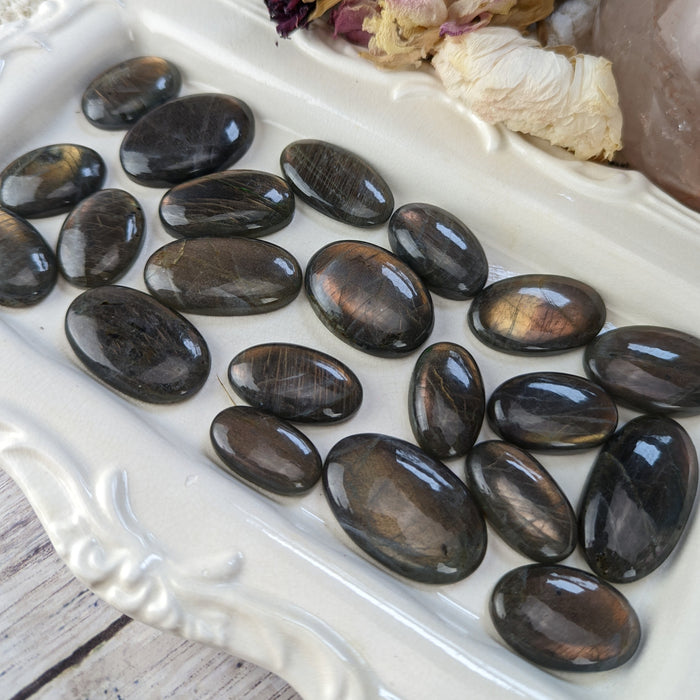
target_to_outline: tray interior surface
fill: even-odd
[[[110,603],[143,621],[228,650],[273,669],[309,698],[461,697],[468,688],[475,697],[654,697],[667,688],[690,689],[699,679],[692,663],[698,603],[690,591],[698,570],[698,526],[693,522],[676,553],[649,578],[622,588],[641,618],[645,635],[638,656],[623,669],[593,676],[551,675],[524,662],[502,646],[486,612],[491,588],[503,573],[526,562],[489,531],[489,547],[483,565],[465,581],[447,586],[426,586],[399,579],[375,565],[347,540],[327,507],[320,485],[303,498],[284,499],[259,492],[222,471],[207,438],[212,418],[235,399],[226,379],[230,358],[247,346],[270,341],[295,342],[324,350],[349,365],[362,380],[365,396],[360,413],[339,426],[304,428],[323,456],[340,437],[359,432],[381,432],[412,440],[406,405],[409,378],[418,353],[402,359],[380,359],[353,350],[324,329],[302,294],[286,309],[248,318],[189,317],[208,341],[214,363],[204,390],[183,404],[158,408],[123,398],[89,377],[70,350],[62,328],[66,308],[79,291],[61,279],[49,298],[29,310],[2,310],[0,340],[10,368],[0,387],[0,463],[21,485],[69,567]],[[172,240],[157,220],[161,191],[135,185],[122,172],[117,155],[123,133],[95,130],[80,113],[80,94],[94,74],[125,58],[153,53],[171,59],[183,71],[183,93],[222,91],[244,99],[255,113],[256,135],[252,148],[235,166],[279,173],[279,153],[296,138],[321,138],[348,147],[372,162],[390,183],[398,205],[418,201],[434,203],[457,214],[481,240],[491,264],[490,280],[531,271],[575,276],[595,286],[607,301],[609,326],[642,323],[672,326],[695,334],[700,326],[700,295],[695,278],[700,218],[666,198],[637,174],[572,160],[567,155],[478,122],[452,104],[428,72],[391,74],[378,71],[320,29],[298,34],[291,42],[278,39],[260,1],[146,2],[63,2],[0,41],[4,108],[0,114],[0,166],[34,147],[71,141],[95,148],[108,164],[106,187],[125,188],[141,202],[147,217],[146,241],[136,264],[119,283],[144,290],[143,266],[150,253]],[[542,368],[582,374],[581,351],[545,358],[512,357],[488,349],[472,336],[466,324],[467,304],[434,297],[437,321],[429,342],[449,340],[467,347],[480,366],[488,393],[508,377]],[[294,253],[303,268],[315,250],[334,240],[359,239],[388,247],[385,226],[364,232],[332,221],[299,203],[293,224],[267,239]],[[595,452],[563,456],[537,455],[576,505]],[[32,221],[50,243],[55,244],[63,217]],[[700,420],[680,419],[699,445]],[[563,563],[585,568],[580,553]],[[463,477],[462,459],[447,464]],[[480,439],[496,437],[485,425]],[[635,414],[621,410],[622,421]]]

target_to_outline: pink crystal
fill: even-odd
[[[687,206],[700,211],[700,3],[696,0],[602,0],[594,26],[593,51],[610,59],[618,86],[623,117],[623,150],[616,159],[644,173],[648,178]]]

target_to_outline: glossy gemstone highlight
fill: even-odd
[[[361,157],[337,145],[317,140],[300,140],[288,145],[282,153],[280,161],[282,172],[297,196],[316,210],[334,219],[356,227],[369,227],[381,224],[388,220],[393,210],[394,198],[389,186],[380,174]]]
[[[640,643],[641,627],[638,617],[627,599],[613,587],[589,573],[561,565],[534,564],[515,569],[504,575],[495,586],[490,603],[491,618],[498,632],[507,644],[528,661],[553,670],[572,672],[597,672],[618,668],[633,657]]]
[[[474,299],[469,310],[468,319],[471,329],[482,342],[497,350],[518,354],[554,354],[585,345],[595,337],[602,327],[606,316],[605,306],[599,294],[587,284],[571,278],[554,275],[532,274],[503,279],[484,288]]]
[[[113,66],[99,74],[90,84],[83,95],[81,104],[83,113],[90,123],[99,128],[109,130],[126,129],[148,111],[177,96],[181,86],[180,72],[174,64],[162,58],[154,56],[143,56],[130,59]]]
[[[144,273],[145,283],[151,293],[165,305],[178,311],[199,314],[223,316],[242,316],[269,312],[284,307],[295,299],[301,289],[302,275],[298,262],[290,253],[278,246],[267,242],[247,239],[197,238],[175,241],[155,251],[147,261]]]
[[[18,215],[29,218],[47,217],[68,212],[79,202],[102,187],[106,174],[106,166],[100,155],[91,148],[74,144],[55,144],[33,150],[21,156],[8,165],[0,174],[0,204]]]
[[[689,519],[696,496],[698,481],[698,462],[696,450],[688,434],[680,424],[666,416],[639,416],[626,424],[605,444],[594,464],[583,492],[579,512],[580,538],[587,562],[595,573],[611,582],[626,583],[643,578],[660,566],[669,556],[678,542]]]
[[[472,573],[482,561],[486,547],[486,530],[483,518],[467,488],[448,468],[413,445],[397,438],[379,434],[359,434],[344,438],[331,449],[325,461],[323,479],[325,493],[332,511],[345,532],[362,550],[395,573],[423,583],[448,583],[460,580]]]
[[[308,423],[333,423],[345,420],[354,414],[361,405],[363,393],[359,379],[346,365],[326,354],[308,347],[281,343],[270,343],[251,347],[237,354],[229,364],[229,380],[236,393],[253,406],[287,420]]]
[[[26,307],[37,303],[46,297],[54,287],[57,276],[57,267],[54,253],[42,236],[29,222],[7,210],[0,208],[0,305],[15,307]]]
[[[125,191],[116,189],[101,190],[86,198],[73,209],[62,225],[57,246],[58,263],[62,274],[71,283],[80,287],[92,287],[115,282],[128,271],[140,252],[145,232],[145,217],[140,205],[132,195]]]
[[[281,419],[248,406],[232,406],[217,414],[211,426],[210,437],[215,450],[228,469],[243,479],[271,492],[283,495],[296,495],[306,492],[314,486],[321,477],[322,461],[315,447],[303,433]]]
[[[175,237],[258,237],[276,232],[291,222],[295,208],[294,198],[285,180],[271,173],[249,170],[231,170],[208,175],[177,185],[166,193],[160,203],[159,212],[161,221],[168,232]]]
[[[357,241],[343,241],[327,245],[312,256],[307,266],[305,277],[305,289],[312,308],[326,327],[337,336],[354,347],[370,354],[387,357],[403,356],[417,349],[430,336],[434,321],[433,303],[429,293],[418,276],[403,262],[387,250],[374,245]]]
[[[165,103],[144,115],[126,134],[120,147],[120,161],[127,175],[138,184],[154,187],[168,187],[231,166],[247,152],[253,140],[255,128],[253,114],[246,103],[234,97],[217,93],[208,93],[185,96]]]
[[[66,336],[77,357],[93,375],[115,390],[142,401],[159,404],[179,402],[193,395],[202,387],[208,376],[210,367],[210,354],[204,339],[189,321],[143,292],[125,287],[108,285],[87,290],[73,300],[68,309],[65,321]]]

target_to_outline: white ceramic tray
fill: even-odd
[[[346,362],[363,381],[366,399],[360,412],[344,425],[307,429],[323,455],[342,435],[373,430],[411,439],[406,407],[407,384],[416,356],[395,360],[372,358],[345,345],[323,327],[302,295],[284,310],[248,319],[191,317],[208,340],[214,360],[210,378],[198,396],[176,406],[154,407],[123,398],[89,377],[73,355],[62,332],[65,309],[79,291],[61,280],[49,297],[35,308],[0,312],[0,464],[22,487],[58,551],[75,574],[114,607],[146,623],[241,655],[282,675],[308,700],[499,698],[647,698],[691,696],[700,682],[697,579],[700,574],[700,526],[696,518],[672,559],[645,580],[623,587],[644,624],[643,644],[637,656],[622,669],[592,676],[550,674],[527,663],[507,650],[493,630],[486,610],[491,587],[504,572],[526,562],[491,534],[488,552],[478,572],[460,583],[436,588],[399,579],[374,565],[350,543],[331,516],[320,487],[292,501],[264,495],[221,471],[208,439],[209,422],[228,404],[226,369],[234,353],[261,341],[290,341],[318,347]],[[70,140],[98,149],[109,166],[106,186],[130,190],[147,210],[147,241],[139,259],[122,283],[143,289],[142,270],[148,254],[171,240],[158,224],[157,205],[162,192],[132,184],[120,169],[117,152],[122,135],[93,129],[80,113],[80,94],[93,76],[116,62],[135,55],[158,54],[173,60],[184,73],[184,92],[219,90],[244,98],[254,110],[258,131],[253,145],[237,166],[279,172],[278,155],[287,143],[299,137],[321,138],[349,147],[375,164],[392,186],[397,202],[430,201],[459,215],[481,239],[491,263],[491,280],[508,274],[541,271],[575,276],[595,286],[607,301],[610,324],[651,323],[700,332],[700,287],[696,280],[700,250],[700,217],[667,198],[636,173],[571,160],[566,154],[479,122],[449,101],[428,72],[383,73],[317,28],[279,41],[261,0],[50,0],[27,23],[0,27],[0,162],[2,166],[30,148]],[[435,298],[437,320],[431,341],[450,340],[466,346],[479,361],[488,391],[513,374],[545,368],[582,373],[580,351],[551,358],[516,358],[488,350],[472,337],[466,325],[467,304]],[[289,249],[304,266],[313,252],[332,239],[360,238],[387,246],[386,229],[359,231],[336,223],[300,204],[292,224],[269,239]],[[575,505],[594,453],[542,459]],[[62,219],[35,220],[46,239],[55,244]],[[700,445],[700,419],[680,420]],[[584,566],[577,553],[565,563]],[[449,465],[462,475],[461,459]]]

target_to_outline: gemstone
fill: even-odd
[[[460,300],[472,297],[485,285],[489,272],[488,264],[483,248],[470,229],[454,215],[434,205],[418,203],[403,205],[394,212],[390,220],[388,229],[390,246],[394,253],[411,267],[423,280],[431,291],[446,298]]]
[[[106,174],[106,166],[100,155],[90,148],[73,144],[55,144],[33,150],[21,156],[8,165],[0,174],[0,204],[23,217],[47,217],[68,212],[80,201],[102,187]]]
[[[478,367],[474,359],[466,349],[453,343],[443,342],[431,345],[422,352],[417,361],[412,374],[409,389],[409,417],[414,436],[420,447],[430,454],[441,459],[464,456],[475,441],[481,428],[485,410],[485,398],[483,381]]]
[[[612,68],[619,91],[619,102],[623,117],[622,139],[624,147],[615,159],[641,171],[653,182],[688,206],[700,212],[700,127],[697,116],[700,111],[700,66],[698,4],[693,0],[602,0],[594,27],[592,51],[612,61]]]
[[[57,256],[61,273],[72,284],[82,287],[92,287],[114,282],[126,273],[136,259],[141,248],[145,229],[145,218],[141,206],[130,193],[118,189],[105,189],[92,194],[77,205],[62,224],[57,246]]]
[[[372,166],[359,156],[339,146],[319,140],[300,140],[290,144],[283,150],[280,161],[282,172],[297,196],[316,210],[334,219],[356,227],[372,227],[386,222],[392,214],[394,203],[393,194],[384,179]]]
[[[478,443],[468,454],[466,460],[466,482],[488,521],[507,544],[525,556],[538,562],[551,563],[562,560],[574,551],[577,540],[577,525],[575,513],[563,491],[543,466],[530,454],[516,446],[497,440]]]
[[[229,167],[248,151],[254,136],[254,117],[248,105],[234,97],[216,93],[208,93],[185,96],[165,103],[145,114],[125,135],[120,151],[120,159],[127,176],[138,184],[154,187],[168,187],[190,179]]]
[[[508,645],[527,660],[543,667],[559,671],[596,672],[617,668],[632,658],[641,642],[641,626],[636,613],[626,598],[613,587],[587,572],[558,564],[530,564],[507,572],[497,583],[491,596],[490,612],[495,628]]]
[[[177,96],[181,86],[181,78],[179,70],[170,62],[157,56],[142,56],[125,61],[111,67],[100,74],[91,82],[82,97],[82,110],[87,119],[95,126],[104,129],[113,130],[127,128],[150,110]]]
[[[412,444],[397,438],[379,434],[359,434],[343,438],[331,448],[324,465],[323,484],[330,508],[345,532],[363,551],[392,571],[413,580],[428,583],[451,583],[465,578],[479,566],[485,554],[487,535],[483,518],[466,486],[448,468]]]
[[[487,404],[487,414],[489,425],[505,440],[529,450],[554,450],[563,451],[593,448],[605,442],[615,430],[618,416],[616,406],[608,394],[600,386],[582,377],[562,372],[534,372],[514,377],[504,382],[494,390]]]
[[[697,413],[700,409],[700,338],[673,329],[653,326],[627,326],[612,330],[601,335],[585,349],[584,366],[588,375],[603,387],[620,403],[645,412],[662,413],[678,412],[685,413]]]
[[[471,329],[482,342],[494,349],[515,354],[524,353],[553,354],[585,345],[595,337],[603,326],[606,314],[605,306],[599,294],[587,284],[571,278],[544,274],[529,274],[500,280],[486,287],[475,296],[470,308],[468,318]]]
[[[602,449],[590,473],[582,496],[579,513],[579,533],[586,560],[595,573],[609,581],[622,583],[638,580],[652,572],[664,562],[677,544],[690,515],[697,491],[698,475],[697,455],[690,437],[682,426],[669,417],[644,415],[633,419],[620,429]]]
[[[313,487],[320,479],[322,468],[322,460],[314,445],[302,432],[283,420],[248,406],[233,406],[224,410],[217,415],[211,425],[210,436],[214,449],[224,463],[234,474],[271,492],[284,495],[294,495],[304,493]]]
[[[363,392],[359,379],[346,365],[326,354],[308,347],[282,343],[270,343],[251,347],[236,355],[229,366],[229,380],[236,393],[253,406],[287,420],[308,423],[334,423],[347,419],[358,410],[362,401]]]
[[[102,286],[87,290],[74,299],[67,311],[65,322],[66,336],[76,355],[91,373],[110,387],[131,397],[150,403],[165,404],[184,400],[198,391],[207,379],[210,367],[210,353],[203,338],[191,323],[147,294],[130,288],[119,286]]]
[[[289,224],[292,220],[295,208],[294,198],[285,180],[271,173],[249,170],[232,170],[207,175],[175,186],[164,195],[159,208],[161,222],[167,231],[175,237],[222,237],[233,236],[258,237],[275,232]]]
[[[144,277],[148,290],[165,305],[178,311],[198,314],[240,316],[268,312],[283,307],[295,299],[301,289],[302,273],[298,263],[292,255],[277,245],[258,240],[229,238],[195,238],[177,240],[155,251],[146,262]]]
[[[354,347],[370,354],[388,357],[401,356],[413,351],[426,341],[433,329],[434,317],[432,299],[418,276],[402,261],[387,250],[371,244],[355,241],[340,241],[326,246],[313,255],[308,264],[305,276],[305,289],[313,309],[325,326],[337,336]]]
[[[40,233],[27,221],[7,210],[0,208],[0,305],[16,307],[30,306],[44,299],[54,287],[57,276],[57,268],[54,254]]]

